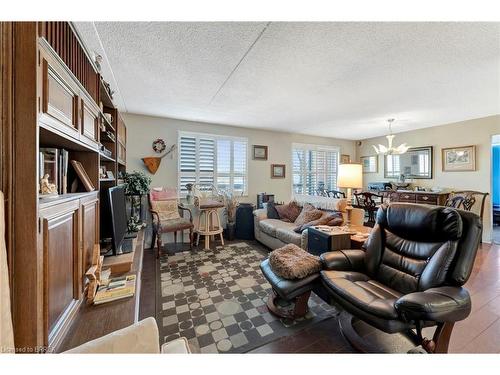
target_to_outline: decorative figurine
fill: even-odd
[[[57,186],[54,184],[49,182],[49,174],[46,174],[41,178],[40,183],[40,191],[42,195],[57,195]]]

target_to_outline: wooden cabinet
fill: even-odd
[[[94,245],[99,243],[99,203],[97,192],[93,192],[72,196],[59,202],[42,204],[39,213],[41,230],[39,234],[39,245],[43,261],[43,290],[44,322],[46,335],[44,344],[56,349],[71,323],[81,300],[85,287],[85,273],[91,265],[91,256]]]
[[[89,95],[78,82],[67,66],[63,64],[61,60],[50,47],[44,39],[39,39],[39,46],[39,97],[39,123],[57,134],[61,134],[94,150],[98,150],[99,134],[99,108]]]
[[[390,196],[390,200],[393,202],[401,202],[414,203],[434,205],[444,205],[448,196],[448,193],[427,192],[413,191],[397,191],[383,194],[386,196]]]
[[[58,340],[67,328],[78,304],[81,293],[81,254],[79,246],[79,200],[77,199],[40,209],[41,233],[40,243],[43,262],[43,304],[44,308],[45,344],[49,346],[57,346]]]
[[[100,120],[99,111],[92,102],[87,99],[81,99],[81,104],[80,108],[81,118],[80,122],[81,124],[81,135],[80,140],[85,143],[92,147],[97,147],[97,143],[99,140],[99,122]]]
[[[81,273],[82,277],[81,290],[85,289],[85,274],[92,265],[92,255],[95,244],[99,244],[99,201],[96,195],[80,199],[81,223],[81,237],[82,259],[82,264]]]

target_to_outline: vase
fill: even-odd
[[[227,240],[232,241],[235,239],[235,223],[233,222],[228,222],[226,226],[225,232],[225,236]]]

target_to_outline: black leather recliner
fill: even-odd
[[[389,205],[383,205],[378,211],[376,224],[365,245],[365,250],[346,250],[324,253],[321,257],[324,269],[321,273],[321,281],[330,297],[351,315],[364,321],[377,328],[389,333],[401,332],[415,329],[423,347],[429,352],[446,352],[454,322],[465,319],[470,314],[471,304],[469,293],[462,286],[469,278],[481,238],[482,228],[481,219],[475,214],[450,208],[411,204],[394,203]],[[437,329],[432,340],[422,339],[421,327],[436,325]]]

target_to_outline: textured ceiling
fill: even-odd
[[[263,23],[225,22],[197,23],[76,22],[76,27],[89,49],[104,56],[103,75],[116,91],[115,98],[119,107],[126,112],[247,127],[351,139],[361,139],[387,134],[386,118],[395,117],[394,131],[398,132],[491,115],[500,113],[500,23],[341,23],[283,22]]]

